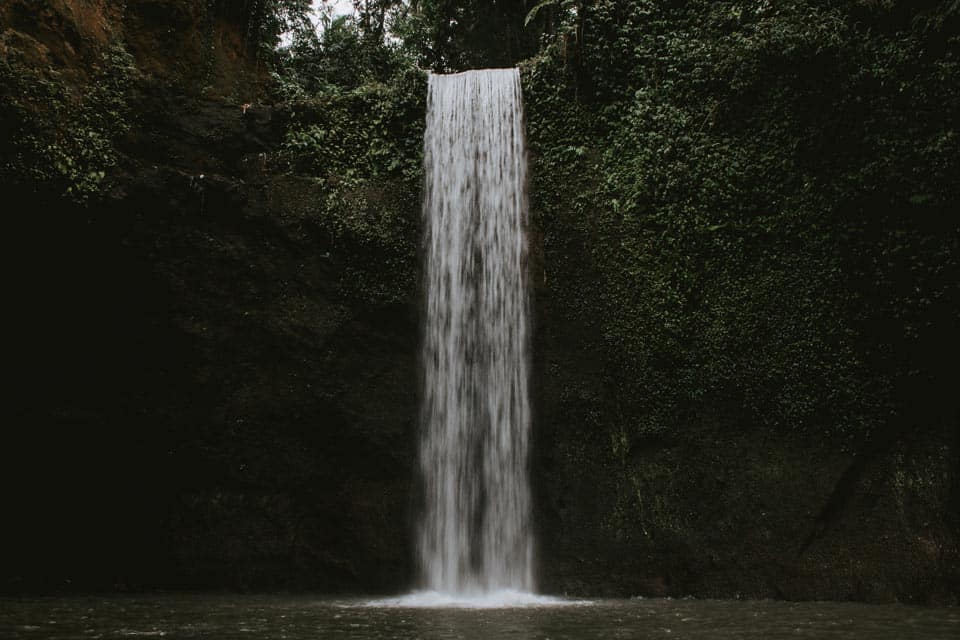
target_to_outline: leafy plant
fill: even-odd
[[[74,94],[54,69],[38,70],[24,65],[15,58],[0,62],[0,95],[4,96],[3,118],[6,124],[0,144],[6,150],[0,172],[6,179],[38,188],[52,187],[76,202],[83,203],[106,192],[108,174],[120,159],[116,144],[130,128],[129,90],[136,72],[132,59],[121,42],[115,42],[105,49],[82,95]]]

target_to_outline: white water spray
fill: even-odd
[[[529,480],[527,474],[530,415],[528,380],[529,305],[526,270],[526,155],[519,73],[515,68],[430,76],[425,144],[426,312],[423,358],[424,373],[422,415],[421,468],[426,498],[418,539],[419,562],[424,589],[447,594],[467,595],[533,591]]]

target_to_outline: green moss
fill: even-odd
[[[908,20],[880,34],[857,20],[885,23],[884,11],[796,1],[764,9],[738,2],[667,4],[598,2],[584,10],[584,44],[572,53],[566,35],[523,66],[533,164],[533,210],[542,235],[548,294],[566,320],[584,322],[600,340],[606,381],[633,420],[627,431],[639,435],[681,431],[689,418],[716,412],[718,407],[735,407],[736,420],[773,429],[826,436],[844,449],[856,448],[893,414],[907,409],[892,402],[891,391],[912,373],[902,365],[939,313],[956,319],[958,230],[944,213],[960,197],[947,169],[956,170],[952,119],[960,110],[960,95],[941,84],[945,69],[956,69],[956,38]],[[882,336],[872,329],[892,313],[902,318]],[[923,362],[924,375],[943,377],[937,357]],[[941,47],[937,60],[922,56],[924,44]],[[944,113],[917,123],[913,113]],[[954,301],[933,311],[932,300]]]
[[[293,116],[277,159],[291,174],[311,177],[325,195],[313,202],[312,219],[331,240],[333,259],[344,268],[340,286],[345,293],[372,302],[406,302],[415,298],[417,281],[423,126],[425,119],[425,76],[412,67],[388,84],[376,82],[345,91],[333,87],[290,105]]]
[[[79,203],[103,196],[109,188],[109,176],[121,160],[117,145],[130,127],[129,94],[136,72],[132,59],[121,42],[116,42],[103,50],[98,64],[93,69],[88,79],[79,83],[64,71],[37,69],[23,63],[14,55],[0,61],[0,95],[4,96],[2,112],[4,127],[0,135],[0,147],[4,150],[0,173],[6,180],[38,189],[52,188]]]

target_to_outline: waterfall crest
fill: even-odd
[[[530,412],[528,377],[530,307],[526,276],[527,167],[520,78],[516,68],[430,76],[425,141],[425,198],[426,305],[423,353],[423,387],[420,461],[425,497],[418,542],[419,565],[425,589],[456,594],[533,589],[529,480],[527,476]]]

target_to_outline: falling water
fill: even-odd
[[[526,282],[526,158],[519,73],[515,68],[430,76],[425,146],[426,314],[423,353],[424,378],[422,416],[421,467],[426,499],[419,536],[419,559],[425,588],[455,594],[488,593],[501,590],[531,591],[533,587],[529,489],[527,463],[530,418],[528,375],[529,306]]]

